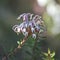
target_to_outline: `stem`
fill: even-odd
[[[18,52],[19,48],[20,50],[22,46],[23,46],[27,39],[27,37],[25,37],[21,42],[21,44],[16,47],[13,52],[8,53],[6,57],[6,55],[1,59],[4,60],[8,60],[9,56],[14,55]]]

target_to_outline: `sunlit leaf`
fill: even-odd
[[[20,41],[17,41],[18,46],[20,43]]]
[[[51,53],[49,47],[48,50],[48,54],[50,54]]]
[[[51,55],[51,59],[52,58],[55,56],[55,52],[54,51]]]
[[[42,53],[46,56],[48,56],[48,53]]]

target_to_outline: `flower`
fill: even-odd
[[[22,30],[22,34],[24,32],[26,32],[26,28],[23,28]]]
[[[20,15],[17,19],[18,20],[22,18],[26,13],[24,13]]]
[[[38,31],[40,31],[40,26],[36,26],[35,29]]]
[[[39,32],[40,31],[40,23],[42,21],[41,16],[38,15],[36,15],[33,17],[34,14],[31,14],[31,13],[24,13],[20,15],[20,16],[17,18],[19,20],[20,18],[23,18],[23,22],[18,25],[14,25],[12,29],[17,33],[22,33],[25,37],[27,36],[30,35],[28,34],[29,33],[31,32],[32,33],[32,36],[33,38],[36,38],[36,35],[35,32]],[[27,31],[27,28],[29,31]],[[29,28],[29,29],[28,29]]]
[[[35,28],[31,27],[32,34],[34,31],[35,33]]]
[[[32,36],[35,40],[36,38],[36,34],[33,33]]]
[[[28,32],[26,32],[22,34],[26,37],[27,35],[28,37]]]
[[[19,32],[20,28],[19,29],[18,25],[14,25],[12,29],[15,31],[13,32]]]

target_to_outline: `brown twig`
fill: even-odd
[[[1,59],[4,60],[8,60],[9,56],[13,55],[18,52],[19,48],[20,50],[22,46],[23,46],[27,39],[27,37],[25,37],[21,42],[21,44],[16,47],[13,52],[11,52],[6,55]]]

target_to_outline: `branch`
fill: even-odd
[[[6,55],[1,59],[4,60],[8,60],[9,56],[14,55],[18,52],[19,48],[20,50],[22,46],[23,46],[27,39],[27,37],[25,37],[21,42],[21,44],[16,47],[13,52],[11,52]]]

